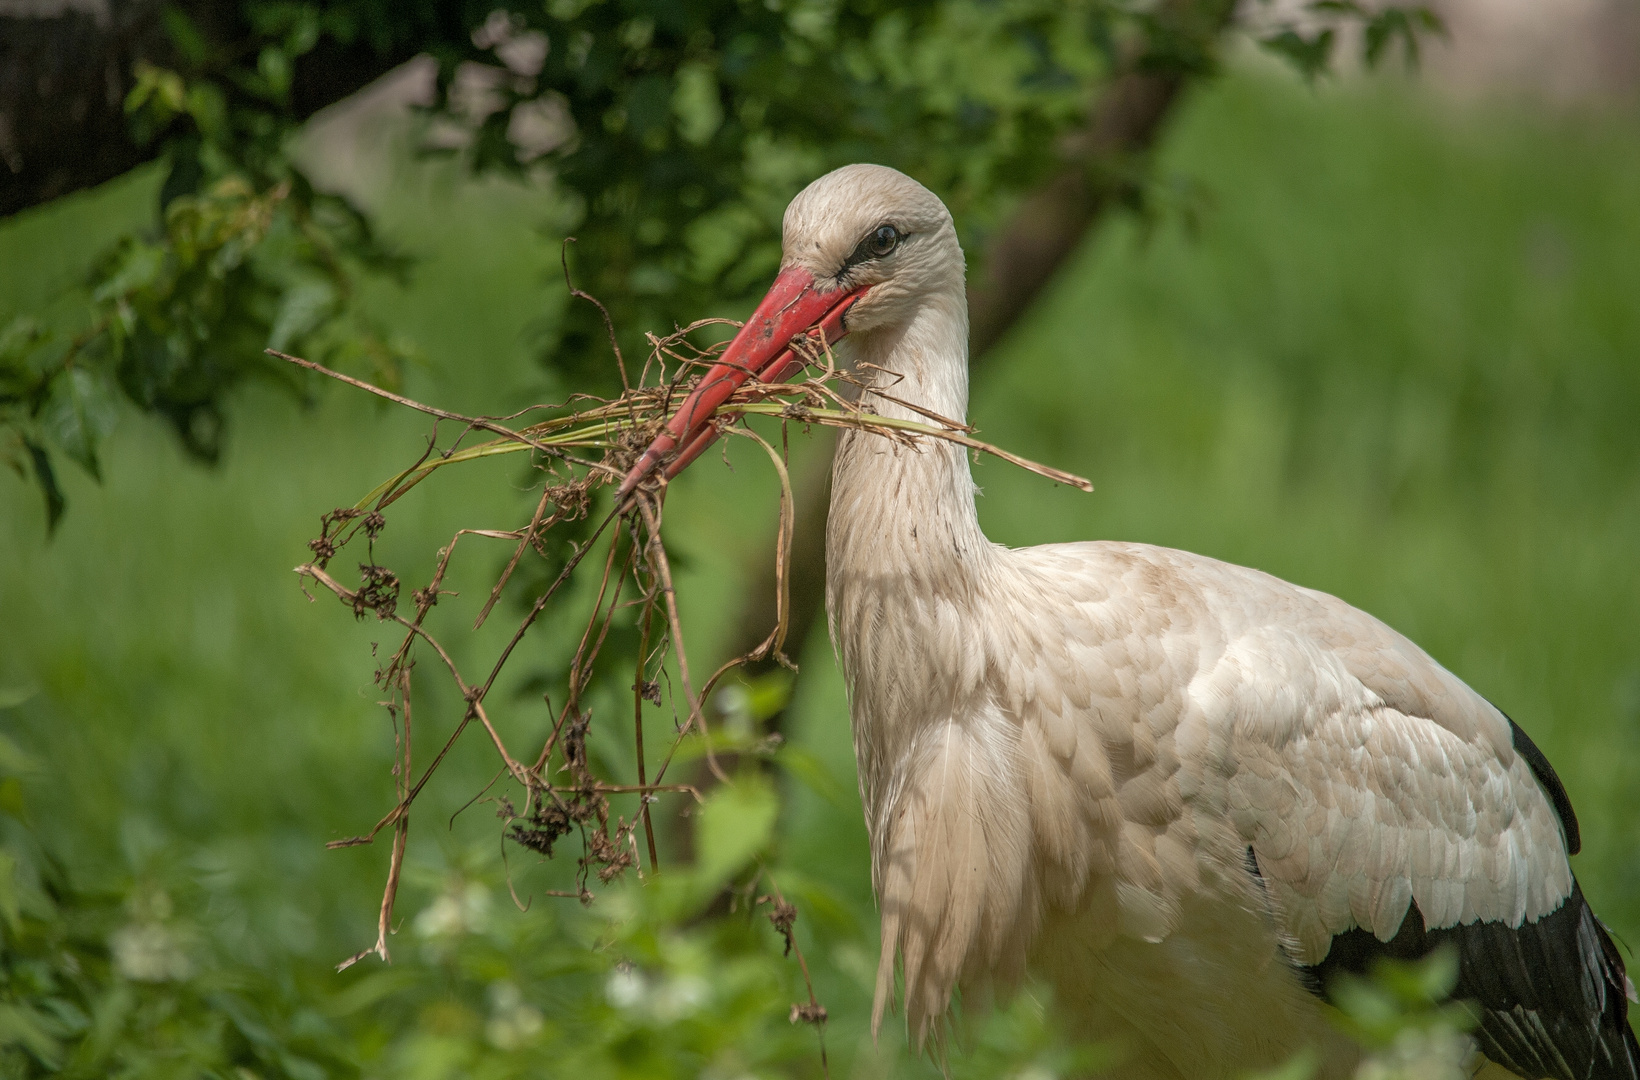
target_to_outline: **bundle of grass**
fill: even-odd
[[[391,829],[394,843],[373,946],[342,962],[343,968],[373,954],[388,961],[392,916],[405,850],[410,809],[459,737],[475,723],[485,732],[522,801],[495,795],[505,838],[549,860],[559,855],[561,839],[576,833],[581,841],[575,888],[553,893],[591,902],[594,887],[659,863],[650,804],[662,794],[699,800],[695,785],[668,779],[670,768],[689,739],[714,779],[725,780],[702,707],[722,678],[742,662],[780,655],[787,628],[786,565],[794,526],[792,492],[784,452],[745,422],[761,416],[780,424],[782,448],[792,424],[858,428],[914,448],[933,438],[1005,459],[1054,480],[1090,490],[1087,480],[1022,459],[977,439],[968,425],[918,409],[922,422],[875,415],[857,406],[853,374],[840,368],[822,333],[792,341],[790,360],[772,367],[798,379],[771,384],[752,377],[716,410],[706,434],[678,451],[672,470],[660,469],[623,495],[616,490],[673,412],[723,350],[693,344],[695,332],[726,320],[706,320],[650,340],[649,356],[634,380],[610,334],[625,391],[613,400],[578,394],[564,405],[535,407],[507,417],[465,416],[418,402],[302,358],[274,352],[280,358],[434,418],[434,434],[418,458],[349,507],[329,511],[298,575],[330,592],[359,618],[368,613],[403,630],[395,650],[376,670],[396,736],[395,803],[369,832],[328,845],[343,848],[367,843]],[[662,540],[667,475],[723,434],[749,439],[764,450],[781,482],[776,622],[758,648],[721,666],[696,688],[684,642],[673,575]],[[542,487],[532,516],[514,530],[463,528],[439,551],[432,577],[403,603],[401,578],[375,560],[375,543],[393,506],[438,470],[510,453],[528,455]],[[584,537],[532,598],[516,628],[481,679],[465,674],[427,624],[460,539],[469,535],[509,541],[515,546],[472,624],[481,628],[527,557],[557,567],[546,539],[574,523]],[[568,690],[543,744],[532,757],[515,755],[486,701],[526,633],[563,598],[572,578],[597,574],[596,598],[561,683]],[[637,610],[638,643],[631,686],[635,776],[600,776],[587,759],[592,716],[583,704],[618,610]],[[418,654],[430,654],[447,672],[465,707],[458,724],[419,775],[413,773],[411,670]],[[673,696],[675,733],[653,776],[646,766],[643,704],[662,705],[664,693]],[[368,552],[355,583],[344,583],[330,567],[342,550],[362,536]],[[770,920],[790,945],[795,910],[769,881]],[[810,991],[810,1003],[794,1007],[793,1017],[819,1025],[826,1014]],[[631,818],[611,811],[611,796],[636,796]],[[756,896],[756,878],[746,887],[747,900]]]

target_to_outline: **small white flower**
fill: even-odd
[[[133,981],[158,982],[188,979],[193,973],[192,964],[176,934],[164,924],[155,922],[130,923],[114,932],[109,942],[116,968],[122,976]]]
[[[652,1007],[656,1017],[664,1022],[672,1022],[694,1013],[706,1002],[710,988],[704,979],[696,975],[679,975],[665,981],[654,996]]]
[[[622,965],[612,972],[606,984],[606,998],[613,1007],[620,1009],[631,1009],[637,1007],[645,998],[648,984],[640,972],[627,965]]]
[[[1472,1070],[1468,1067],[1473,1050],[1472,1040],[1464,1034],[1445,1028],[1437,1028],[1427,1031],[1407,1030],[1400,1033],[1392,1046],[1368,1057],[1357,1070],[1356,1080],[1467,1080]]]
[[[493,1012],[486,1026],[486,1034],[491,1044],[502,1050],[512,1050],[528,1044],[539,1034],[543,1026],[541,1011],[524,1001],[522,993],[516,985],[507,981],[498,981],[491,984],[489,994]]]
[[[414,926],[418,936],[432,939],[482,931],[487,924],[490,902],[489,892],[476,882],[456,885],[438,897],[417,915]]]

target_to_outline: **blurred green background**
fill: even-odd
[[[1190,548],[1336,594],[1404,631],[1519,722],[1550,756],[1575,801],[1585,845],[1573,865],[1592,904],[1621,940],[1640,941],[1640,252],[1640,112],[1442,101],[1391,78],[1306,86],[1259,69],[1222,79],[1190,101],[1168,136],[1159,175],[1178,179],[1186,209],[1108,221],[977,381],[970,417],[993,443],[1094,479],[1091,497],[989,461],[980,464],[981,517],[992,538],[1015,545],[1106,536]],[[711,994],[741,995],[730,1015],[767,1026],[770,1053],[812,1054],[812,1035],[783,1021],[799,982],[767,939],[708,954],[684,938],[641,944],[668,956],[648,1025],[619,1021],[627,986],[587,946],[597,924],[572,901],[539,897],[521,914],[507,896],[491,805],[454,814],[493,775],[493,752],[471,733],[416,810],[393,968],[370,961],[337,975],[328,966],[371,942],[387,845],[326,852],[324,841],[361,832],[392,804],[392,739],[371,683],[372,642],[393,639],[322,597],[310,603],[293,574],[325,510],[349,503],[417,456],[430,425],[336,386],[307,409],[269,388],[243,390],[225,460],[214,470],[184,460],[160,422],[127,415],[105,449],[103,484],[65,469],[70,517],[49,541],[38,491],[14,474],[0,475],[0,730],[28,760],[7,752],[8,794],[78,886],[111,898],[112,924],[147,930],[204,989],[258,1002],[309,1055],[284,1067],[400,1076],[748,1073],[766,1066],[736,1057],[745,1033],[673,1030]],[[531,345],[563,308],[555,245],[534,230],[555,213],[546,195],[504,183],[462,181],[447,165],[406,165],[370,196],[385,234],[420,259],[410,287],[374,286],[371,314],[417,341],[427,360],[407,375],[407,393],[451,408],[497,414],[562,393],[531,360]],[[832,1019],[826,1033],[832,1076],[939,1075],[892,1031],[874,1051],[865,1030],[877,933],[843,697],[827,641],[814,639],[795,706],[777,874],[803,911],[798,934]],[[770,470],[741,445],[733,472],[706,461],[677,485],[668,502],[690,649],[705,664],[727,632],[743,562],[772,536],[777,491]],[[0,225],[0,321],[56,295],[112,236],[147,219],[160,176],[149,170]],[[425,484],[391,514],[382,560],[418,582],[458,526],[512,528],[529,510],[518,468],[503,462]],[[469,622],[505,553],[471,539],[442,619]],[[1004,1015],[957,1070],[984,1076],[985,1056],[1047,1044],[1027,1002]],[[523,688],[495,708],[521,747],[544,732],[547,711]],[[596,1013],[609,1054],[578,1061],[554,1038]],[[513,849],[509,864],[519,897],[569,880]],[[430,678],[417,721],[442,738],[459,708]],[[524,666],[562,659],[563,631],[545,628]],[[489,633],[462,644],[474,665],[495,645]]]

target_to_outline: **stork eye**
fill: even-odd
[[[890,224],[883,224],[876,229],[865,241],[863,245],[872,257],[881,257],[890,253],[897,245],[901,238],[899,231]]]
[[[839,273],[846,273],[852,268],[868,261],[880,258],[891,253],[906,236],[891,224],[883,223],[865,236],[845,261]]]

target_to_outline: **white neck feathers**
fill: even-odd
[[[857,756],[869,818],[887,807],[880,771],[896,759],[906,739],[952,711],[983,675],[983,633],[975,633],[974,620],[983,620],[1008,553],[985,538],[976,519],[975,492],[966,450],[952,443],[925,438],[912,447],[868,432],[844,431],[838,441],[827,535],[827,604],[833,639],[851,695]],[[964,418],[967,394],[966,307],[961,291],[930,295],[904,323],[850,338],[856,370],[895,401],[865,390],[861,407],[884,415],[925,422],[905,401],[953,419]]]
[[[833,589],[855,580],[895,578],[920,591],[969,591],[994,551],[978,526],[974,488],[966,451],[953,444],[924,437],[911,447],[872,433],[849,431],[840,436],[835,464],[828,536],[828,579]],[[859,399],[862,409],[891,417],[926,423],[928,419],[901,401],[958,421],[965,417],[968,391],[966,302],[960,291],[930,295],[903,325],[866,332],[851,342],[856,370],[868,386]]]

